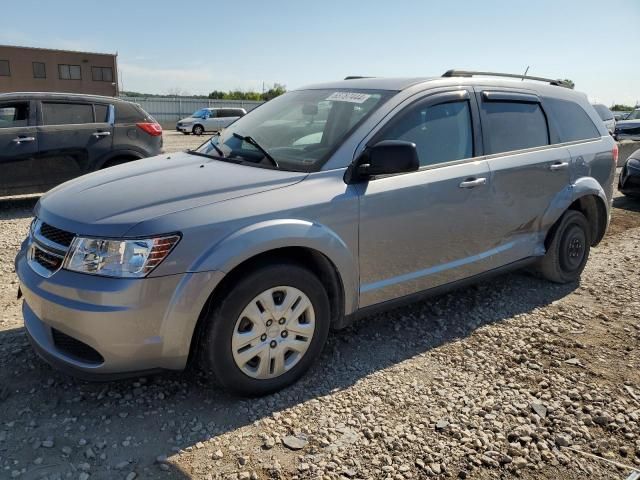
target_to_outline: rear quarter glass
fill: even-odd
[[[135,105],[129,103],[124,102],[116,104],[116,123],[121,124],[128,124],[149,121],[150,117],[148,114]]]

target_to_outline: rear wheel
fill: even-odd
[[[570,210],[563,214],[554,227],[547,251],[538,266],[538,270],[544,278],[557,283],[568,283],[578,280],[587,262],[591,246],[590,226],[585,216],[580,211]]]
[[[192,130],[193,134],[196,135],[200,136],[201,135],[204,133],[204,128],[200,125],[195,125]]]
[[[202,367],[213,372],[218,381],[226,388],[242,395],[264,395],[281,389],[299,379],[320,355],[329,331],[329,303],[327,294],[322,284],[314,274],[295,264],[275,264],[261,267],[238,280],[215,305],[202,338],[201,349]]]

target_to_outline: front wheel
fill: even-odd
[[[199,136],[203,134],[204,132],[204,128],[200,125],[195,125],[192,130],[193,134]]]
[[[587,262],[590,250],[591,239],[589,222],[581,212],[573,210],[566,211],[553,228],[552,237],[545,255],[539,263],[538,270],[543,277],[555,283],[568,283],[578,280]]]
[[[214,307],[202,338],[201,355],[202,366],[213,373],[222,386],[238,394],[251,396],[267,394],[281,389],[293,383],[303,375],[321,353],[329,331],[330,313],[328,296],[322,284],[314,274],[298,265],[290,264],[274,264],[261,267],[241,278],[230,288]]]

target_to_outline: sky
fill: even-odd
[[[260,90],[277,82],[291,89],[353,75],[382,76],[437,76],[452,68],[521,73],[529,66],[529,74],[552,78],[569,78],[595,102],[636,104],[640,99],[640,0],[454,0],[369,0],[365,1],[247,0],[189,2],[184,0],[113,0],[109,2],[89,0],[21,1],[3,0],[0,44],[118,53],[121,89],[160,94],[179,91],[185,94],[206,94],[213,90]]]

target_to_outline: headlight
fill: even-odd
[[[118,240],[76,237],[71,246],[64,265],[65,269],[78,272],[114,277],[129,278],[137,278],[144,277],[163,261],[180,239],[180,235],[173,235],[163,237],[143,239]]]

